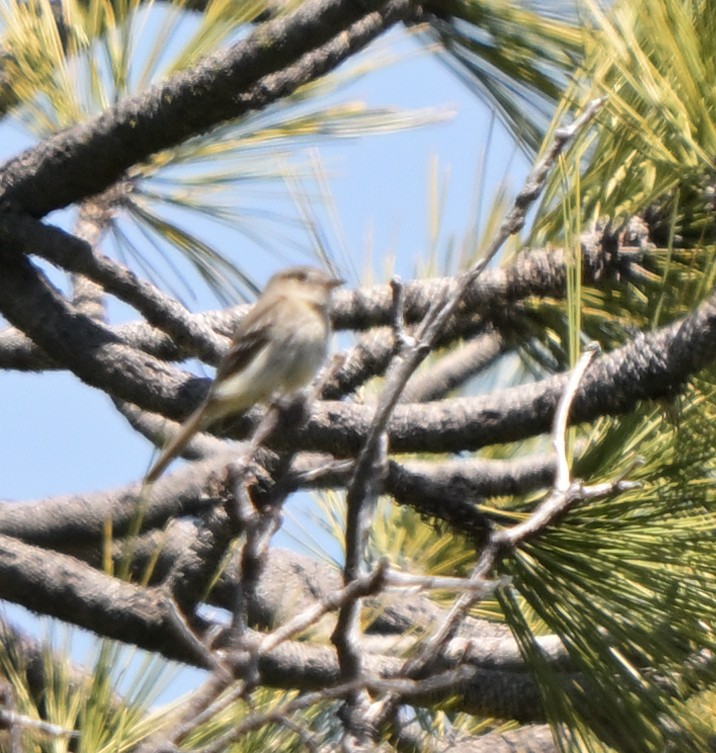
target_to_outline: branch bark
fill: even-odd
[[[3,584],[3,597],[28,608],[106,636],[159,653],[168,658],[204,667],[206,655],[178,636],[174,626],[171,607],[163,591],[127,583],[103,574],[73,558],[43,550],[0,534],[0,580]],[[537,686],[527,673],[480,668],[468,660],[463,681],[426,694],[418,688],[409,700],[418,705],[431,705],[458,695],[460,707],[475,713],[537,721],[545,720]],[[334,650],[330,647],[299,642],[285,642],[258,659],[258,669],[261,683],[277,688],[322,689],[334,684],[339,679],[339,669]],[[402,661],[395,657],[372,655],[366,658],[366,668],[372,677],[390,677],[401,667]],[[445,670],[464,663],[460,660],[445,663]],[[195,623],[195,629],[202,635],[201,623]]]
[[[414,9],[408,0],[367,0],[358,4],[349,0],[308,0],[288,15],[262,24],[247,38],[227,50],[221,50],[193,68],[173,76],[144,93],[123,100],[90,121],[58,133],[0,167],[0,206],[41,219],[48,213],[105,190],[121,178],[129,168],[148,159],[152,155],[201,134],[222,123],[269,104],[294,92],[298,87],[327,73],[398,21],[410,17]]]

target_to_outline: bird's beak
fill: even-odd
[[[346,281],[342,279],[338,278],[332,278],[327,280],[326,284],[327,288],[331,290],[338,287],[343,285]]]

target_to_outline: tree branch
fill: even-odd
[[[639,401],[670,398],[676,395],[697,372],[712,362],[716,356],[716,295],[712,295],[685,317],[654,331],[637,334],[631,342],[595,359],[588,369],[575,397],[570,417],[571,425],[593,420],[602,416],[623,414],[634,409]],[[562,373],[534,383],[496,391],[484,396],[443,400],[437,403],[397,405],[388,427],[389,441],[392,452],[440,453],[473,450],[489,445],[520,440],[549,431],[556,406],[567,379],[567,373]],[[339,456],[351,456],[358,452],[369,429],[372,413],[369,407],[345,403],[325,402],[314,405],[312,414],[296,435],[286,434],[280,438],[291,446],[299,442],[304,450],[331,451]]]
[[[330,71],[399,20],[410,17],[413,8],[407,0],[367,0],[358,4],[349,0],[309,0],[287,15],[261,25],[248,37],[227,50],[217,52],[189,70],[177,74],[144,93],[123,100],[94,119],[54,135],[0,168],[0,204],[37,218],[107,189],[124,175],[129,168],[154,154],[255,109],[261,109],[294,91],[300,86]]]
[[[170,335],[175,345],[183,351],[197,355],[207,362],[214,364],[220,359],[228,344],[224,339],[217,336],[204,320],[193,316],[179,303],[149,283],[138,278],[132,271],[99,253],[87,242],[56,227],[45,225],[25,215],[0,214],[0,242],[8,244],[16,250],[30,252],[67,271],[85,276],[133,307],[151,324],[163,329]]]
[[[127,583],[103,574],[73,558],[43,550],[0,535],[0,579],[3,597],[28,608],[112,638],[160,653],[168,658],[200,666],[205,665],[205,655],[177,637],[169,603],[161,591]],[[458,695],[460,708],[478,713],[540,721],[544,716],[538,690],[527,674],[479,668],[468,661],[462,681],[427,694],[417,686],[410,702],[431,705]],[[257,658],[261,683],[275,687],[311,690],[329,687],[338,679],[339,668],[334,651],[329,647],[286,641]],[[385,656],[367,656],[366,669],[371,677],[392,677],[400,667],[401,659]],[[453,669],[463,665],[462,658],[445,662],[443,669]]]

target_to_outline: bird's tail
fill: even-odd
[[[206,418],[206,404],[202,403],[188,418],[182,425],[179,430],[169,442],[162,450],[160,455],[145,477],[144,484],[150,484],[157,480],[175,457],[177,457],[195,434],[200,429]]]

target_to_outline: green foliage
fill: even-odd
[[[188,750],[202,749],[206,746],[213,750],[230,751],[234,753],[248,753],[277,750],[293,753],[304,751],[308,745],[325,745],[336,740],[339,732],[335,703],[317,704],[301,711],[300,717],[287,711],[291,703],[299,698],[299,693],[277,691],[259,687],[252,695],[250,703],[232,697],[232,689],[217,698],[213,705],[217,709],[186,738],[184,745]],[[241,727],[242,733],[237,740],[234,739],[237,727]]]
[[[512,587],[499,595],[506,617],[534,668],[553,722],[568,724],[568,738],[578,729],[587,740],[594,729],[618,751],[707,750],[708,731],[689,710],[686,699],[714,681],[713,669],[699,675],[691,664],[694,656],[713,641],[711,616],[716,608],[716,492],[713,485],[715,429],[714,414],[715,384],[701,380],[682,400],[678,424],[666,422],[660,408],[647,407],[623,419],[602,421],[592,430],[587,448],[574,469],[577,477],[593,483],[623,476],[640,482],[641,488],[602,500],[581,503],[556,525],[527,543],[503,562],[503,572],[512,579]],[[566,680],[539,655],[533,637],[544,632],[560,635],[575,666],[574,675]],[[586,749],[599,750],[594,739]],[[573,740],[573,750],[585,749]]]
[[[158,656],[149,656],[108,641],[97,642],[91,668],[86,674],[70,664],[69,653],[73,632],[64,630],[64,646],[56,651],[46,647],[32,650],[36,658],[29,663],[27,649],[5,628],[2,637],[2,649],[0,653],[0,675],[12,688],[14,711],[31,720],[42,720],[56,725],[67,733],[78,732],[76,738],[66,734],[54,736],[27,725],[22,731],[23,750],[62,753],[71,750],[77,753],[118,753],[131,750],[170,718],[174,709],[172,705],[152,714],[148,709],[175,674],[177,669]],[[38,683],[39,673],[45,677],[44,681]]]
[[[438,0],[427,7],[431,14],[429,38],[439,40],[444,60],[478,95],[486,98],[497,110],[520,144],[532,152],[536,151],[542,141],[555,106],[559,100],[569,74],[581,54],[581,33],[570,16],[569,3],[550,3],[541,7],[536,3],[495,2],[491,0]]]
[[[706,373],[672,406],[643,406],[630,416],[597,423],[575,468],[575,476],[591,483],[626,476],[641,481],[641,489],[581,505],[502,563],[513,588],[500,594],[502,608],[540,682],[544,702],[566,749],[585,751],[613,749],[621,751],[708,750],[714,726],[706,690],[715,682],[712,666],[693,662],[713,641],[711,620],[716,604],[716,574],[714,463],[714,389],[712,375]],[[591,22],[585,25],[585,62],[554,119],[557,124],[569,107],[577,110],[595,96],[608,95],[597,128],[579,135],[566,154],[562,174],[552,179],[533,238],[534,243],[556,242],[576,250],[580,231],[605,216],[615,225],[641,210],[658,245],[648,250],[627,280],[598,288],[580,287],[578,274],[570,278],[568,298],[579,307],[578,317],[559,300],[535,302],[531,322],[533,338],[525,352],[545,369],[566,368],[575,349],[574,332],[612,348],[624,342],[634,330],[654,328],[682,316],[711,291],[714,277],[711,192],[714,146],[713,56],[714,18],[710,3],[677,0],[618,3],[608,13],[591,4]],[[533,637],[546,632],[560,635],[574,663],[574,675],[566,679],[539,654]],[[530,502],[513,500],[508,507],[527,513]],[[631,467],[638,457],[644,465]]]
[[[641,0],[615,3],[608,11],[590,0],[583,24],[584,60],[556,113],[554,123],[560,123],[568,110],[578,111],[592,98],[607,95],[606,103],[598,118],[599,127],[578,135],[566,157],[577,165],[582,158],[583,221],[586,225],[605,215],[615,223],[652,206],[667,233],[673,209],[677,208],[677,232],[697,239],[712,226],[712,189],[716,144],[713,46],[716,42],[716,25],[712,4],[706,0]],[[554,237],[560,222],[554,203],[561,187],[555,178],[544,202],[552,211],[544,215],[540,236]]]

